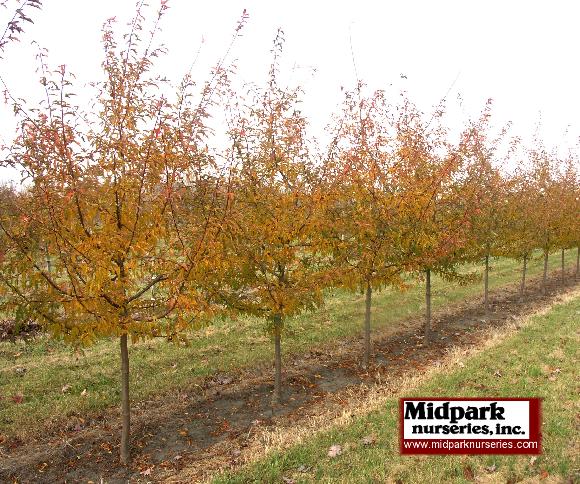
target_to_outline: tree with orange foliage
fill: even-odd
[[[230,155],[232,178],[230,195],[231,211],[227,230],[222,235],[225,268],[222,273],[223,284],[216,284],[215,297],[232,311],[260,316],[268,322],[268,329],[274,340],[274,381],[273,404],[280,403],[282,396],[282,354],[281,341],[288,318],[303,311],[312,309],[322,304],[322,292],[327,282],[323,255],[315,248],[314,241],[319,231],[321,198],[325,195],[319,190],[319,177],[310,156],[306,134],[306,120],[298,110],[299,92],[280,87],[277,82],[278,58],[283,43],[282,32],[278,31],[274,46],[274,61],[271,67],[269,83],[265,88],[256,90],[249,103],[244,104],[240,101],[229,131],[233,144]]]
[[[555,181],[554,196],[560,208],[555,215],[557,220],[556,224],[557,230],[557,245],[561,252],[561,281],[563,286],[565,283],[565,250],[576,247],[577,251],[576,272],[578,272],[580,246],[579,242],[580,234],[580,218],[578,214],[580,213],[580,181],[579,174],[577,170],[577,161],[571,154],[568,159],[564,160],[562,168]]]
[[[527,270],[527,265],[538,245],[538,236],[534,220],[531,215],[536,197],[530,174],[523,165],[522,159],[513,175],[506,180],[506,204],[504,212],[505,220],[502,229],[501,237],[505,243],[502,251],[502,255],[522,262],[520,286],[519,291],[521,299],[525,294]]]
[[[401,206],[403,232],[408,234],[402,241],[407,245],[404,249],[408,256],[407,265],[412,268],[412,272],[424,278],[426,285],[425,296],[426,312],[424,329],[426,342],[431,339],[431,275],[435,273],[446,279],[462,282],[467,280],[457,272],[458,265],[466,260],[463,250],[466,245],[467,209],[462,197],[460,172],[463,161],[459,148],[450,144],[441,122],[444,111],[440,106],[427,123],[423,118],[423,114],[406,98],[397,118],[397,158],[398,172],[397,188],[403,200]]]
[[[489,100],[479,119],[468,126],[462,144],[462,153],[466,160],[465,170],[467,177],[463,187],[464,195],[471,207],[468,211],[470,256],[476,261],[484,260],[484,308],[486,317],[489,311],[489,283],[490,257],[504,255],[506,242],[503,236],[507,210],[506,183],[495,163],[498,149],[506,132],[505,128],[497,139],[490,139],[491,100]]]
[[[338,127],[329,156],[325,162],[328,200],[326,206],[327,213],[323,230],[323,244],[332,255],[335,269],[335,283],[352,290],[358,290],[365,294],[365,317],[363,329],[363,367],[369,366],[371,351],[371,312],[372,292],[386,286],[405,287],[402,276],[405,266],[405,256],[403,252],[401,225],[399,219],[401,201],[397,188],[397,168],[393,154],[394,134],[391,108],[381,91],[377,91],[367,98],[361,95],[362,87],[360,83],[355,92],[347,93],[343,113],[337,123]]]
[[[543,254],[543,260],[542,293],[546,295],[547,289],[548,256],[557,247],[559,230],[557,214],[560,210],[560,202],[557,197],[556,173],[557,165],[557,159],[555,155],[547,150],[540,141],[536,140],[533,148],[528,151],[529,160],[531,164],[530,174],[532,181],[532,189],[534,193],[531,215],[535,227],[537,238],[537,247],[541,249]]]
[[[205,86],[199,103],[191,95],[192,80],[186,78],[172,101],[161,90],[169,84],[151,73],[152,60],[164,50],[153,46],[156,26],[144,51],[139,36],[144,18],[139,8],[123,47],[118,47],[110,20],[103,29],[104,81],[97,86],[95,115],[83,113],[71,103],[71,79],[64,65],[43,80],[47,102],[29,114],[20,106],[15,106],[21,121],[20,133],[9,154],[8,163],[21,171],[26,186],[18,201],[18,217],[8,217],[2,209],[0,229],[7,243],[1,280],[3,296],[13,308],[22,306],[53,334],[74,345],[88,345],[102,337],[117,337],[120,345],[122,430],[120,453],[122,463],[127,464],[130,457],[129,342],[161,335],[179,343],[192,318],[202,317],[208,306],[203,287],[205,274],[218,261],[216,241],[227,205],[215,194],[221,190],[213,158],[206,149],[208,107],[225,74],[219,69]],[[50,270],[44,265],[29,234],[33,225],[36,237],[45,244],[51,260]],[[156,21],[161,18],[166,7],[163,3]]]

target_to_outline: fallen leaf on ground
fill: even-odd
[[[492,473],[496,471],[497,467],[494,463],[493,465],[486,467],[485,468],[486,471],[490,473]]]
[[[69,384],[65,384],[61,389],[61,393],[65,393],[69,391],[71,387],[71,385]]]
[[[549,473],[545,470],[541,470],[540,475],[540,479],[545,479],[549,477]]]
[[[144,476],[148,476],[152,474],[151,473],[154,467],[150,467],[140,472],[140,474]]]
[[[377,440],[377,437],[375,433],[372,433],[372,434],[365,436],[361,441],[362,444],[366,446],[369,446],[375,444]]]
[[[79,394],[82,396],[86,396],[88,392],[87,393],[87,389],[85,389]]]
[[[332,458],[336,457],[342,454],[342,448],[340,445],[336,444],[330,447],[328,451],[328,456]]]
[[[24,398],[23,394],[16,394],[11,397],[13,402],[17,404],[19,404],[23,403]]]
[[[14,370],[17,375],[22,376],[27,372],[27,369],[24,367],[16,367],[15,370]]]
[[[530,459],[529,463],[530,465],[534,465],[534,464],[538,458],[537,456],[532,456]]]

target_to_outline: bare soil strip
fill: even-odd
[[[552,274],[549,293],[542,297],[538,279],[530,281],[525,300],[520,300],[515,285],[492,292],[490,315],[486,321],[480,297],[453,305],[435,314],[433,342],[425,344],[422,334],[422,317],[406,319],[395,330],[391,329],[373,334],[374,359],[371,367],[365,370],[360,365],[362,345],[359,339],[344,340],[287,360],[284,375],[285,392],[283,402],[274,408],[271,404],[272,372],[268,365],[213,376],[203,383],[173,394],[135,404],[133,416],[133,461],[129,469],[120,466],[118,460],[118,414],[115,408],[84,422],[77,430],[52,431],[41,440],[28,442],[10,441],[0,445],[0,482],[108,482],[200,482],[224,468],[235,468],[263,453],[272,443],[277,430],[289,429],[320,420],[320,416],[338,415],[370,395],[378,387],[396,390],[402,381],[438,365],[450,351],[482,345],[489,335],[489,329],[505,327],[521,317],[551,305],[557,297],[577,287],[570,272],[565,288],[560,286],[560,274]]]

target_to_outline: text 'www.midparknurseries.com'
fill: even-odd
[[[400,454],[541,454],[541,402],[538,398],[400,398]]]

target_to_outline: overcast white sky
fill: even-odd
[[[372,88],[392,88],[393,95],[404,87],[422,108],[428,110],[451,89],[448,97],[453,101],[461,93],[465,116],[479,111],[488,97],[493,97],[497,122],[513,120],[515,133],[525,135],[532,132],[541,111],[544,137],[549,144],[560,144],[565,130],[570,125],[568,139],[577,139],[580,134],[580,73],[578,60],[580,3],[574,0],[528,1],[409,0],[389,1],[295,1],[237,0],[219,1],[169,0],[161,38],[170,51],[160,66],[168,77],[177,80],[186,72],[203,38],[201,54],[194,73],[204,80],[208,69],[224,52],[243,9],[247,9],[249,18],[241,39],[236,43],[231,59],[238,59],[238,77],[248,82],[265,80],[271,59],[270,50],[278,26],[285,30],[284,71],[291,82],[303,84],[306,92],[304,108],[316,130],[324,126],[341,101],[340,86],[353,87],[356,81],[351,45],[359,77]],[[102,55],[99,30],[107,18],[116,16],[120,30],[131,17],[135,8],[134,0],[44,0],[43,11],[32,11],[35,25],[27,25],[21,43],[10,44],[0,64],[0,72],[14,95],[28,98],[40,96],[31,39],[49,49],[49,61],[54,67],[63,64],[76,74],[80,85],[98,76]],[[0,125],[4,142],[12,135],[11,111],[1,105]],[[150,0],[151,8],[157,8],[159,0]],[[11,176],[6,170],[0,176],[4,180]],[[7,13],[0,12],[3,26]]]

